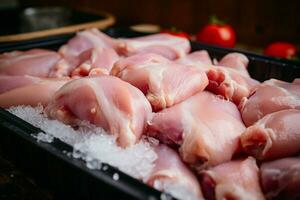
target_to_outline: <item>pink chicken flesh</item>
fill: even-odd
[[[189,40],[185,38],[169,35],[171,34],[159,33],[160,34],[155,34],[147,36],[140,37],[127,39],[119,39],[118,41],[117,52],[122,55],[129,56],[140,53],[153,53],[158,54],[168,59],[173,60],[183,57],[189,52],[191,48]]]
[[[250,77],[249,73],[248,73],[247,69],[249,62],[248,58],[243,54],[239,53],[229,53],[223,57],[218,64],[220,66],[221,66],[234,69],[238,71],[242,74],[246,76],[246,77]]]
[[[206,89],[216,94],[224,97],[224,98],[232,101],[238,105],[244,97],[248,97],[253,89],[259,82],[255,80],[250,77],[247,71],[248,60],[246,56],[242,54],[236,53],[231,53],[224,56],[218,64],[219,66],[212,65],[209,57],[206,51],[196,51],[178,60],[175,62],[195,67],[205,71],[209,80],[209,83]]]
[[[277,199],[296,200],[300,198],[300,190],[299,192],[300,184],[300,158],[298,157],[292,158],[294,157],[288,157],[290,158],[285,158],[269,162],[263,163],[260,170],[262,187],[265,194],[268,199],[277,198]]]
[[[257,121],[262,118],[267,114],[286,109],[300,109],[300,79],[295,79],[294,82],[290,83],[274,79],[270,79],[257,86],[249,98],[244,98],[239,106],[240,108],[243,120],[247,127],[253,124]]]
[[[66,83],[70,80],[67,78],[53,79],[41,78],[29,76],[10,76],[0,75],[0,107],[7,108],[12,106],[25,105],[37,106],[39,104],[46,106],[49,102],[53,96],[56,91]]]
[[[150,175],[146,181],[149,185],[161,191],[165,191],[166,187],[180,187],[180,189],[192,194],[197,199],[203,199],[201,191],[200,185],[196,177],[190,170],[181,160],[177,153],[173,150],[167,146],[161,144],[154,147],[156,153],[158,157],[155,162],[155,166]]]
[[[188,65],[193,66],[200,68],[205,71],[212,65],[212,62],[210,57],[207,51],[205,50],[199,50],[201,51],[196,51],[192,52],[184,57],[180,58],[175,61],[176,62],[180,64]]]
[[[256,160],[250,157],[246,159],[230,161],[219,165],[210,169],[201,172],[201,185],[204,196],[207,200],[263,200],[265,199],[260,187],[259,180],[259,170],[256,164]]]
[[[300,131],[300,110],[292,109],[288,110],[284,110],[272,113],[265,116],[247,129],[241,136],[241,143],[243,148],[245,152],[251,155],[260,160],[267,160],[280,158],[294,155],[300,153]]]
[[[114,47],[115,43],[115,39],[111,38],[97,29],[95,28],[91,28],[93,29],[88,29],[77,33],[75,37],[71,38],[66,45],[64,45],[59,49],[59,53],[66,57],[73,56],[77,56],[84,52],[85,51],[92,48],[97,47],[109,48]]]
[[[151,107],[149,103],[142,93],[138,89],[116,77],[110,76],[98,76],[96,77],[90,77],[73,80],[60,89],[55,95],[51,103],[47,106],[46,111],[49,117],[56,119],[68,124],[75,125],[79,124],[79,120],[84,120],[101,127],[112,134],[116,135],[118,144],[123,147],[126,147],[134,144],[139,141],[140,138],[144,131],[146,123],[151,112]]]
[[[106,63],[107,62],[99,62],[99,60],[104,58],[107,54],[108,58],[107,59],[111,58],[113,59],[117,56],[114,48],[117,44],[115,39],[111,38],[105,34],[94,28],[92,29],[88,29],[77,33],[76,36],[70,39],[67,44],[63,45],[59,50],[59,52],[63,57],[50,72],[50,76],[55,77],[67,76],[77,67],[86,62],[90,65],[89,68],[94,68],[94,67],[107,69],[111,68],[110,62]],[[95,65],[100,63],[102,65]],[[82,65],[79,69],[84,67]],[[103,64],[108,64],[104,66]]]
[[[207,91],[203,91],[176,105],[170,108],[165,109],[157,113],[155,113],[153,119],[149,122],[148,135],[158,138],[162,142],[174,146],[178,146],[180,147],[179,151],[184,161],[188,163],[197,170],[200,170],[205,167],[219,164],[231,160],[232,156],[239,148],[239,138],[245,127],[241,119],[240,114],[237,108],[232,102],[224,100]]]
[[[48,77],[51,70],[59,60],[61,57],[59,54],[53,51],[40,49],[34,49],[26,51],[15,51],[7,53],[0,54],[0,75],[29,75],[41,77]]]
[[[224,98],[234,102],[234,103],[238,105],[244,97],[248,97],[251,93],[254,87],[259,84],[259,82],[251,78],[243,73],[240,73],[239,70],[236,70],[232,68],[220,67],[212,67],[214,68],[210,68],[207,72],[207,75],[209,80],[209,84],[207,88],[210,91],[218,95],[222,95]]]
[[[88,58],[71,72],[71,76],[74,77],[81,77],[89,75],[101,75],[103,74],[108,76],[115,62],[119,60],[119,57],[117,53],[111,48],[101,48],[97,47],[86,51],[82,54],[86,54]]]
[[[203,71],[191,67],[170,62],[159,55],[151,54],[139,54],[123,59],[115,64],[112,74],[117,76],[138,88],[146,95],[154,110],[157,111],[174,105],[184,100],[198,92],[204,90],[208,83],[206,75]]]
[[[101,60],[108,54],[108,58],[104,58],[107,60],[110,58],[114,61],[118,58],[116,55],[117,53],[121,55],[128,56],[140,53],[155,53],[163,56],[169,59],[176,59],[185,56],[190,50],[190,44],[187,39],[173,36],[168,34],[155,34],[155,35],[126,39],[114,39],[96,29],[87,29],[76,34],[67,44],[62,46],[59,50],[59,52],[63,57],[55,66],[51,71],[50,76],[55,77],[68,76],[75,68],[74,76],[82,74],[86,74],[86,70],[96,66],[97,69],[90,73],[95,74],[103,73],[102,68],[107,69],[111,69],[111,62],[102,62]],[[107,49],[101,54],[99,54],[101,48]],[[80,69],[75,69],[78,65]],[[101,65],[97,65],[100,61]],[[103,64],[108,64],[104,66]]]

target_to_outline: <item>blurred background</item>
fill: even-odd
[[[117,25],[126,26],[135,24],[146,23],[157,24],[163,27],[170,27],[174,26],[179,29],[192,33],[197,33],[203,25],[208,24],[209,16],[216,15],[221,19],[225,20],[235,29],[237,36],[237,42],[247,45],[254,46],[264,46],[269,43],[277,40],[292,42],[298,44],[300,43],[300,1],[294,0],[283,1],[265,0],[254,0],[250,1],[230,0],[225,1],[211,0],[117,0],[111,0],[107,1],[103,0],[42,0],[20,0],[16,1],[8,0],[1,0],[2,4],[6,3],[10,6],[17,6],[21,8],[35,6],[64,6],[73,8],[77,10],[81,10],[91,12],[106,11],[114,15],[117,20]]]

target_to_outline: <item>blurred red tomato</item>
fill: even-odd
[[[212,16],[210,22],[211,23],[207,25],[199,31],[196,37],[196,39],[200,42],[224,47],[228,47],[230,48],[234,47],[236,40],[236,35],[234,30],[229,24],[225,24],[225,23],[219,20],[214,16]]]
[[[281,58],[290,59],[295,57],[297,53],[297,47],[293,44],[285,42],[275,42],[270,44],[265,48],[264,53],[266,55]]]

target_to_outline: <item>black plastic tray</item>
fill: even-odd
[[[84,161],[67,156],[65,152],[72,152],[72,147],[56,139],[51,143],[38,142],[31,134],[36,134],[42,131],[17,117],[0,108],[0,147],[6,158],[12,161],[19,167],[34,177],[39,184],[54,191],[58,199],[136,199],[151,200],[160,199],[161,193],[154,189],[108,165],[108,170],[104,171],[98,170],[91,170],[85,166]],[[272,58],[238,50],[221,48],[192,42],[192,50],[207,49],[212,58],[220,58],[226,54],[232,52],[240,52],[245,54],[250,60],[249,71],[253,78],[262,81],[271,78],[275,78],[287,81],[291,81],[295,78],[300,77],[300,64],[296,62]],[[14,50],[24,50],[32,48],[41,48],[56,49],[68,40],[73,34],[56,36],[45,39],[39,39],[23,42],[0,44],[0,52],[4,52]],[[111,28],[104,31],[112,37],[134,37],[144,35],[144,34],[132,31],[127,28]],[[112,175],[117,172],[120,176],[118,181],[113,180]]]

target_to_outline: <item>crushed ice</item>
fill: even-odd
[[[49,143],[53,142],[54,138],[53,136],[42,132],[41,132],[36,135],[32,134],[32,136],[36,138],[38,142],[42,141],[43,142]]]
[[[86,122],[82,122],[82,126],[75,130],[70,126],[62,123],[56,120],[52,120],[46,117],[43,113],[43,107],[39,106],[35,108],[28,106],[18,106],[7,109],[8,111],[18,116],[19,117],[46,132],[44,133],[40,133],[35,136],[39,141],[52,142],[54,137],[59,139],[73,146],[73,157],[82,159],[86,161],[88,167],[92,169],[101,169],[101,162],[106,163],[116,167],[122,171],[138,179],[146,179],[154,166],[154,161],[156,160],[157,156],[153,149],[150,145],[149,142],[143,139],[137,144],[125,149],[117,146],[114,136],[110,135],[101,128],[97,127]]]
[[[8,109],[8,111],[26,121],[34,126],[39,128],[46,133],[39,133],[36,135],[32,135],[39,141],[51,143],[55,137],[74,147],[73,148],[73,152],[64,152],[67,156],[71,156],[85,160],[88,168],[93,169],[100,169],[104,171],[108,169],[108,166],[102,163],[106,163],[117,168],[122,171],[138,179],[146,180],[154,166],[154,162],[157,158],[157,155],[151,145],[157,143],[154,139],[144,138],[137,144],[125,149],[118,146],[115,141],[116,138],[106,132],[101,128],[97,127],[86,122],[82,122],[81,126],[77,130],[56,120],[49,119],[43,112],[43,106],[38,106],[34,108],[30,106],[16,106]],[[172,185],[164,187],[165,191],[180,199],[185,199],[191,194],[184,193],[183,196],[179,194],[183,191],[178,187]],[[119,174],[115,173],[112,178],[117,181],[119,178]],[[168,195],[162,193],[161,199],[169,199]]]

